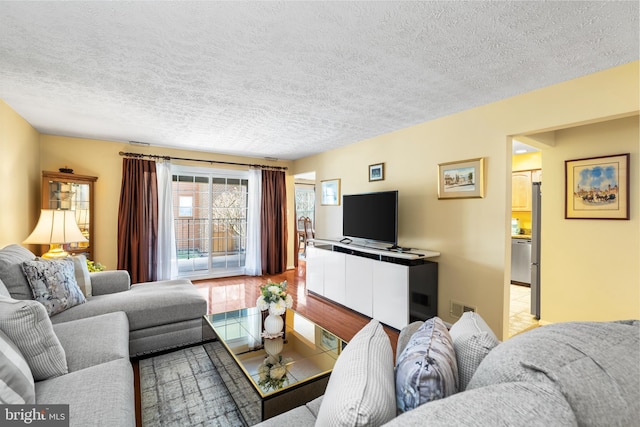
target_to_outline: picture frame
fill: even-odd
[[[630,177],[629,169],[630,153],[614,155],[569,160],[565,160],[565,219],[597,219],[630,220],[630,195],[629,191]]]
[[[340,179],[332,179],[330,180],[325,180],[321,181],[321,205],[328,206],[339,206],[341,197],[340,192]]]
[[[379,164],[375,164],[369,165],[369,182],[376,181],[380,181],[385,179],[384,174],[384,163],[377,163]]]
[[[438,199],[484,198],[485,192],[484,178],[485,158],[475,158],[466,160],[456,161],[438,164]]]

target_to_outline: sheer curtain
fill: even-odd
[[[262,259],[262,270],[263,274],[278,274],[286,271],[287,241],[286,190],[285,175],[284,171],[262,170],[261,233]]]
[[[158,239],[157,262],[157,280],[167,280],[176,278],[178,273],[176,247],[173,214],[172,191],[172,180],[171,163],[167,161],[156,162],[156,168],[158,187]]]
[[[261,257],[261,204],[262,182],[262,171],[258,169],[249,169],[248,196],[247,229],[247,242],[246,253],[245,274],[252,276],[258,276],[262,274]]]
[[[118,218],[118,269],[126,270],[130,273],[132,284],[157,280],[157,260],[158,202],[156,168],[154,161],[139,159],[123,158],[123,171]]]

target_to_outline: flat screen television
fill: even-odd
[[[343,235],[346,237],[359,238],[397,245],[398,231],[398,190],[390,191],[360,194],[348,195],[343,195]]]

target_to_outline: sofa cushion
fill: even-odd
[[[36,382],[36,404],[69,404],[69,412],[70,426],[135,426],[135,404],[133,371],[131,363],[128,359],[119,359],[97,365],[44,381]]]
[[[67,261],[72,261],[74,268],[74,273],[76,281],[80,289],[85,297],[91,296],[92,294],[91,278],[90,273],[88,269],[86,258],[85,256],[80,254],[81,255],[76,255],[66,258]]]
[[[52,324],[43,305],[35,301],[15,300],[0,296],[0,328],[19,349],[30,367],[34,380],[38,381],[64,374],[68,372],[67,364],[64,350],[53,330]]]
[[[11,298],[11,296],[7,288],[0,278],[0,296]]]
[[[640,412],[640,370],[637,365],[640,358],[640,326],[609,322],[569,322],[543,326],[518,335],[502,343],[489,353],[480,365],[468,386],[467,390],[503,382],[522,381],[549,383],[559,389],[571,406],[580,425],[634,425],[637,421],[637,416]]]
[[[372,320],[357,333],[341,353],[334,367],[318,412],[317,425],[346,426],[379,426],[391,420],[395,415],[394,379],[393,370],[393,353],[389,339],[378,321]]]
[[[452,339],[457,361],[459,380],[459,391],[464,391],[480,363],[492,349],[498,345],[499,341],[491,329],[477,312],[465,312],[457,322],[453,324],[449,332]]]
[[[470,426],[547,426],[557,427],[578,425],[572,410],[558,389],[549,384],[520,382],[496,384],[456,394],[443,399],[430,402],[399,416],[384,427],[428,426],[433,427]]]
[[[201,319],[202,315],[206,313],[207,304],[197,287],[187,280],[171,280],[136,284],[126,291],[106,295],[92,296],[87,299],[89,303],[76,306],[52,317],[52,322],[57,323],[118,311],[126,311],[129,321],[130,331],[188,320],[196,318]]]
[[[81,304],[85,302],[85,298],[77,284],[74,272],[74,266],[72,262],[61,260],[36,260],[32,261],[26,261],[22,264],[22,268],[32,290],[33,294],[35,300],[43,304],[46,308],[49,316],[54,315],[76,305]]]
[[[16,244],[12,244],[0,250],[0,280],[2,280],[9,291],[11,298],[23,300],[29,300],[33,299],[32,291],[22,271],[22,262],[33,260],[37,257],[27,249]]]
[[[34,380],[29,367],[26,361],[15,344],[0,330],[0,403],[5,404],[31,404],[35,403],[35,395]]]
[[[129,359],[129,327],[125,312],[116,312],[53,325],[54,331],[66,353],[69,372],[77,371],[95,365],[122,358]]]
[[[439,317],[433,317],[425,322],[412,336],[398,360],[396,368],[396,394],[398,412],[408,411],[428,402],[446,397],[457,392],[458,375],[456,358],[451,338],[444,322]]]

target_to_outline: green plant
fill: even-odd
[[[86,260],[88,269],[89,272],[97,272],[105,270],[106,268],[105,266],[99,263],[97,263],[88,259]]]

